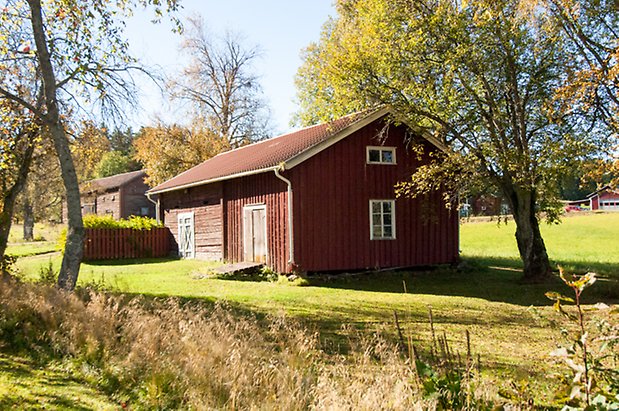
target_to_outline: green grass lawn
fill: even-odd
[[[474,351],[480,354],[485,368],[492,378],[519,379],[532,377],[542,392],[548,391],[543,377],[552,368],[548,361],[548,355],[559,335],[548,329],[547,322],[537,318],[539,313],[555,318],[544,295],[549,285],[521,285],[518,271],[476,269],[461,273],[446,269],[428,272],[382,273],[328,282],[314,281],[309,286],[299,287],[267,282],[236,281],[212,279],[199,279],[199,273],[207,272],[213,263],[185,260],[146,260],[139,263],[83,264],[79,283],[105,283],[109,288],[123,292],[159,296],[180,296],[210,302],[224,299],[238,309],[266,315],[283,312],[306,323],[309,327],[319,329],[325,348],[338,350],[355,329],[367,334],[377,330],[395,338],[394,311],[398,314],[404,333],[411,336],[421,349],[430,347],[431,331],[428,315],[431,306],[437,333],[446,333],[453,349],[465,353],[465,330],[470,331]],[[50,261],[50,256],[23,259],[20,265],[23,270],[29,270],[35,260],[39,264]],[[51,257],[55,268],[60,263],[60,256]],[[343,324],[353,328],[342,329]],[[404,283],[408,292],[404,294]]]
[[[35,242],[13,243],[7,246],[6,254],[15,255],[13,256],[22,257],[50,253],[56,251],[57,244],[55,242],[43,241],[39,241]]]
[[[71,377],[69,372],[57,365],[49,364],[42,366],[28,358],[0,353],[0,409],[25,410],[107,410],[120,409],[120,405],[112,403],[105,395],[81,381]]]
[[[208,272],[214,263],[191,260],[149,260],[83,263],[79,284],[96,283],[115,291],[156,296],[177,296],[205,301],[226,300],[235,307],[264,315],[283,312],[319,330],[325,347],[337,349],[355,329],[365,333],[380,330],[395,338],[394,311],[398,314],[404,333],[411,336],[419,347],[429,347],[431,334],[428,313],[431,306],[437,333],[445,333],[456,351],[465,352],[465,330],[471,332],[473,352],[480,354],[486,374],[500,385],[508,384],[510,380],[528,379],[537,397],[550,402],[547,374],[554,366],[548,354],[561,339],[559,330],[548,325],[557,318],[544,294],[548,290],[565,290],[558,282],[540,285],[525,285],[520,282],[519,262],[513,234],[514,224],[502,225],[491,223],[465,223],[461,228],[461,249],[469,267],[463,271],[441,268],[437,270],[371,274],[328,281],[310,280],[310,286],[298,287],[277,283],[204,279],[200,274]],[[563,224],[543,227],[543,232],[550,256],[555,261],[580,270],[594,269],[608,276],[619,278],[619,213],[581,216],[565,218]],[[57,271],[61,260],[59,254],[29,257],[18,260],[18,267],[27,278],[37,278],[40,268],[52,264]],[[590,293],[589,302],[605,299],[609,303],[617,300],[616,288],[607,290],[608,285],[600,282],[593,287],[603,290]],[[348,323],[352,328],[341,328]]]
[[[619,279],[619,213],[589,214],[583,215],[576,215],[564,217],[561,224],[550,224],[542,223],[541,228],[549,256],[553,263],[563,265],[567,268],[583,272],[590,270]],[[500,264],[515,267],[521,267],[514,235],[515,231],[515,225],[512,221],[508,223],[484,222],[482,223],[466,223],[461,226],[461,249],[463,257],[479,259],[492,265]]]
[[[57,242],[61,231],[64,227],[63,225],[55,225],[36,223],[34,229],[34,236],[37,241],[23,241],[23,225],[19,224],[13,224],[10,231],[8,241],[8,245],[6,250],[6,254],[22,257],[50,253],[56,250],[57,246]]]

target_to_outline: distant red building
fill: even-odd
[[[145,194],[149,187],[145,184],[144,179],[146,175],[145,171],[139,170],[115,175],[88,181],[80,186],[82,209],[82,215],[94,214],[104,216],[111,216],[115,219],[127,218],[132,215],[154,217],[155,215],[155,207],[153,203],[148,200]]]
[[[566,206],[565,210],[569,212],[572,211],[593,210],[614,211],[619,211],[619,190],[613,189],[607,185],[598,190],[587,195],[584,199],[565,201]]]
[[[246,261],[264,262],[278,272],[290,272],[294,267],[307,272],[415,266],[455,262],[458,258],[458,213],[445,208],[440,192],[418,199],[395,198],[394,184],[407,178],[418,166],[428,161],[428,153],[439,150],[441,145],[428,136],[423,137],[406,126],[387,125],[388,110],[384,109],[370,114],[356,114],[223,153],[165,182],[149,191],[158,201],[160,217],[173,234],[179,256],[224,260],[231,262]],[[407,140],[414,135],[425,146],[425,158],[421,160],[407,148]]]
[[[586,197],[585,202],[588,200],[588,205],[590,210],[618,211],[619,211],[619,190],[613,189],[607,185],[596,191],[590,194]]]
[[[475,196],[472,201],[472,214],[476,216],[495,216],[503,214],[502,211],[502,198],[497,196],[486,194]]]

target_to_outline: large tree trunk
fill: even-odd
[[[63,289],[74,290],[82,260],[83,248],[84,230],[81,212],[81,205],[78,181],[65,130],[61,122],[57,98],[57,91],[56,80],[47,44],[47,40],[42,17],[41,0],[28,0],[31,12],[31,21],[38,59],[43,80],[45,105],[48,111],[43,119],[44,124],[50,132],[61,167],[61,173],[66,192],[68,216],[68,228],[64,254],[58,279],[58,286]]]
[[[34,237],[34,214],[32,205],[27,195],[24,200],[23,211],[24,222],[23,225],[23,239],[26,241],[33,241]]]
[[[61,164],[61,172],[66,192],[68,221],[67,234],[63,258],[58,278],[58,286],[63,289],[69,290],[73,290],[76,284],[82,259],[83,253],[84,230],[81,211],[81,205],[78,181],[70,151],[63,127],[57,123],[51,130],[54,141],[55,148]]]
[[[516,225],[516,238],[520,256],[523,262],[524,267],[523,274],[523,280],[527,282],[542,282],[547,280],[551,275],[552,271],[543,239],[540,231],[538,218],[536,212],[536,196],[534,190],[521,190],[517,189],[512,191],[509,199]]]

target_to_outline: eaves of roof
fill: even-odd
[[[263,141],[218,155],[193,168],[188,170],[148,191],[150,195],[179,190],[226,180],[277,170],[284,170],[291,169],[375,121],[393,112],[387,106],[363,115],[358,113],[324,124],[307,128]],[[259,152],[263,155],[269,156],[270,161],[265,161],[257,167],[249,169],[240,168],[231,172],[220,175],[211,175],[205,178],[200,178],[199,171],[218,161],[220,163],[228,159],[233,162],[253,151]],[[279,143],[291,145],[288,138],[297,136],[301,139],[306,138],[305,133],[321,127],[320,131],[327,134],[304,146],[301,143],[299,151],[295,151],[290,155],[278,158],[277,147]],[[446,147],[439,142],[426,131],[411,127],[416,130],[427,140],[441,150],[446,151]],[[354,119],[348,124],[346,122],[342,128],[338,128],[339,123],[348,118]],[[263,149],[265,144],[274,149],[270,151]],[[334,128],[333,133],[329,133],[328,128],[332,124]]]

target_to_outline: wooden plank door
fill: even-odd
[[[246,206],[243,210],[243,227],[244,249],[244,260],[254,262],[266,263],[267,257],[267,240],[266,217],[266,205],[260,205],[258,206]]]
[[[195,242],[194,219],[194,215],[192,211],[191,213],[180,213],[178,216],[178,252],[180,257],[185,258],[195,258]]]
[[[263,208],[255,208],[252,213],[253,221],[253,261],[262,263],[266,263],[267,250],[266,209],[265,207]]]

